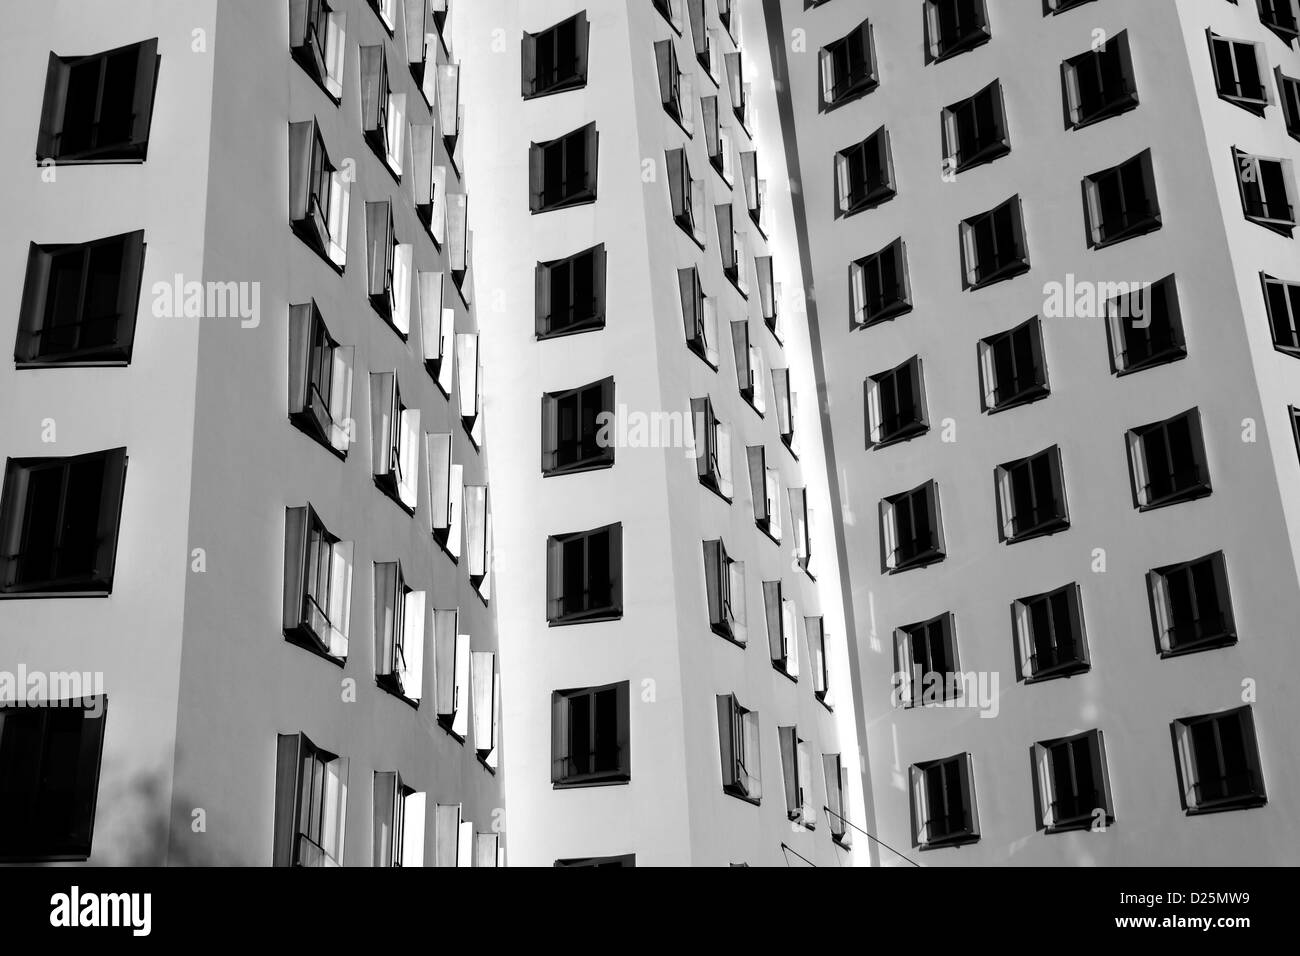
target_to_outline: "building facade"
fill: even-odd
[[[5,457],[0,669],[8,679],[0,709],[0,857],[7,861],[277,865],[498,865],[505,853],[500,686],[491,584],[491,527],[462,136],[464,113],[446,3],[348,0],[172,4],[150,0],[115,0],[104,4],[47,3],[10,18],[3,42],[14,99],[2,120],[9,221],[0,250],[15,360],[0,372]]]
[[[854,724],[856,695],[846,641],[793,219],[761,9],[752,4],[703,2],[609,3],[487,1],[457,11],[466,97],[495,104],[468,117],[468,156],[477,178],[473,208],[481,318],[492,408],[496,541],[505,694],[504,725],[512,753],[508,789],[513,862],[528,865],[865,865],[873,849],[848,823],[861,825],[863,798]]]
[[[1293,3],[935,0],[905,4],[768,0],[782,105],[814,298],[810,311],[830,420],[843,576],[851,598],[878,837],[925,865],[1279,863],[1294,860],[1297,770],[1290,745],[1297,649],[1286,635],[1297,610],[1295,383],[1295,198],[1297,35]]]

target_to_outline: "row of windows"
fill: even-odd
[[[1175,763],[1181,806],[1190,815],[1262,806],[1267,801],[1252,709],[1246,706],[1231,710],[1176,719],[1170,725],[1175,744]],[[1049,834],[1081,829],[1104,830],[1116,821],[1102,730],[1095,730],[1033,744],[1033,768],[1031,783],[1035,805],[1036,829]],[[972,843],[980,838],[973,756],[968,752],[915,764],[909,767],[913,845],[923,850]]]

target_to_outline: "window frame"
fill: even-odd
[[[631,728],[629,683],[624,681],[604,685],[553,691],[551,696],[552,722],[551,783],[554,790],[574,789],[629,784],[631,780]],[[616,767],[592,770],[586,773],[564,772],[561,767],[562,762],[575,760],[572,753],[573,739],[565,734],[572,726],[571,708],[574,702],[583,697],[588,699],[588,729],[592,756],[595,752],[599,710],[596,703],[598,695],[612,692],[615,696],[615,723],[614,732],[618,750]],[[565,722],[561,725],[561,714]]]
[[[547,614],[548,626],[553,627],[620,620],[623,615],[622,562],[622,523],[618,522],[591,529],[548,536],[547,541]],[[592,605],[588,596],[592,589],[590,579],[590,539],[600,534],[609,535],[609,604]],[[583,542],[584,586],[584,606],[576,610],[565,610],[567,597],[563,592],[564,584],[564,546],[577,541]]]
[[[1246,705],[1217,712],[1174,719],[1170,725],[1182,808],[1187,816],[1264,806],[1268,802],[1262,763],[1252,706]],[[1201,760],[1192,737],[1193,727],[1208,723],[1213,726],[1217,761],[1223,766],[1222,721],[1233,717],[1238,720],[1247,776],[1251,777],[1252,788],[1243,793],[1203,802],[1194,798],[1193,792],[1202,785]]]

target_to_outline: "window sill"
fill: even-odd
[[[606,470],[613,467],[616,459],[612,453],[606,458],[585,461],[569,465],[556,467],[548,469],[543,466],[542,475],[546,479]]]
[[[597,195],[593,194],[581,196],[551,204],[542,203],[536,207],[530,209],[531,215],[539,215],[592,204],[596,202]]]
[[[866,446],[867,450],[879,450],[904,443],[923,436],[929,432],[930,428],[927,421],[921,421],[893,435],[874,442],[868,441]]]
[[[865,329],[894,319],[909,313],[914,309],[911,301],[902,301],[889,306],[861,321],[854,319],[853,330]]]
[[[387,476],[375,475],[373,479],[375,485],[384,495],[395,503],[404,512],[409,516],[414,516],[416,507],[408,505],[400,499],[395,483],[391,482]]]
[[[1212,493],[1212,487],[1208,481],[1203,484],[1195,487],[1179,491],[1155,501],[1138,505],[1137,509],[1140,513],[1144,513],[1158,510],[1162,508],[1206,497]]]
[[[977,48],[988,42],[992,37],[987,27],[966,35],[953,41],[949,47],[932,54],[927,54],[927,64],[936,64]]]
[[[1233,646],[1239,642],[1236,633],[1227,633],[1204,638],[1181,645],[1161,648],[1159,654],[1160,659],[1169,659],[1210,650]]]
[[[992,415],[1035,403],[1050,396],[1052,392],[1047,384],[1034,386],[1015,396],[992,406],[986,406],[984,410],[986,414]]]
[[[994,270],[986,277],[973,280],[967,279],[966,291],[976,291],[1019,276],[1027,273],[1030,269],[1029,259],[1025,258]]]
[[[405,704],[413,709],[419,709],[419,700],[409,698],[398,688],[396,679],[392,674],[376,675],[376,686],[385,691],[387,695]]]
[[[798,685],[798,678],[797,674],[791,674],[786,668],[784,662],[778,661],[772,661],[773,670],[794,684]]]
[[[1139,98],[1135,92],[1103,106],[1095,112],[1072,123],[1067,122],[1066,130],[1076,131],[1084,129],[1114,117],[1121,115],[1134,109],[1139,105]]]
[[[1004,137],[1001,141],[980,150],[968,158],[960,159],[955,156],[947,157],[950,167],[956,175],[993,162],[1011,152],[1011,145]]]
[[[895,198],[898,190],[891,184],[876,189],[857,199],[850,197],[845,207],[837,210],[836,218],[848,218],[863,212],[872,210]]]
[[[978,833],[974,834],[967,833],[921,844],[917,847],[920,852],[949,848],[959,848],[966,845],[978,842],[980,838]]]
[[[342,276],[345,272],[345,265],[337,264],[315,239],[305,221],[301,222],[291,222],[291,229],[303,242],[303,243],[337,274]]]
[[[746,793],[731,789],[724,785],[723,790],[725,794],[750,805],[755,806],[761,806],[761,798],[752,796]]]
[[[579,321],[559,329],[550,329],[544,332],[535,333],[536,342],[562,338],[587,332],[603,330],[605,326],[605,319],[603,315]]]
[[[1251,794],[1242,797],[1230,798],[1204,806],[1190,807],[1185,807],[1185,816],[1196,816],[1229,811],[1251,809],[1261,807],[1267,804],[1267,794]]]
[[[1084,661],[1075,661],[1044,669],[1024,676],[1021,681],[1027,685],[1046,682],[1051,680],[1067,678],[1090,671],[1090,662]]]
[[[583,780],[567,781],[552,781],[553,790],[562,790],[585,789],[615,786],[630,785],[630,774],[618,774]]]
[[[294,628],[285,628],[284,637],[287,643],[300,648],[342,669],[346,666],[346,657],[341,658],[331,655],[322,645],[320,641],[312,631],[304,624],[300,624]]]
[[[1098,250],[1113,246],[1128,240],[1143,236],[1161,229],[1162,221],[1158,213],[1141,222],[1129,227],[1111,236],[1089,236],[1089,249]]]
[[[523,101],[527,102],[581,89],[587,87],[587,79],[584,75],[559,82],[554,85],[522,95]]]
[[[12,589],[0,590],[0,600],[39,599],[78,598],[105,598],[111,596],[111,581],[104,589],[86,590],[72,586],[65,590],[58,590],[56,585],[36,585],[26,589],[21,586],[16,586]]]
[[[111,368],[128,367],[130,363],[130,356],[123,358],[106,358],[102,359],[69,357],[65,358],[51,358],[24,360],[15,359],[15,370],[31,370],[65,368]]]
[[[1219,91],[1219,97],[1226,102],[1239,107],[1255,115],[1263,117],[1269,104],[1267,100],[1233,96]]]
[[[494,751],[485,751],[477,750],[476,757],[480,765],[486,772],[495,777],[497,773],[497,767],[488,762],[488,758]]]
[[[1054,824],[1044,826],[1043,831],[1045,835],[1082,831],[1091,831],[1094,824],[1095,818],[1090,814],[1085,816]],[[1105,825],[1108,829],[1114,824],[1115,818],[1110,808],[1099,808],[1107,811],[1104,820]]]
[[[719,369],[719,364],[709,359],[703,346],[697,345],[695,340],[687,340],[687,347],[690,352],[694,354],[709,367],[712,371],[717,372]]]
[[[1184,345],[1166,349],[1134,364],[1126,366],[1120,366],[1113,358],[1112,363],[1112,370],[1118,378],[1151,368],[1172,363],[1187,357],[1187,351]]]
[[[32,865],[46,863],[84,862],[88,860],[91,852],[90,847],[83,849],[79,848],[75,850],[46,852],[34,851],[29,853],[19,852],[6,852],[0,853],[0,864],[23,864]]]
[[[1260,226],[1270,231],[1288,238],[1293,238],[1293,233],[1296,225],[1295,221],[1271,220],[1256,217],[1247,213],[1243,215],[1247,221]]]
[[[1068,516],[1066,516],[1025,531],[1004,537],[1003,543],[1009,545],[1026,542],[1035,539],[1050,536],[1070,529],[1070,524]]]
[[[895,565],[891,567],[886,565],[884,572],[891,575],[901,573],[911,570],[924,568],[944,560],[947,552],[939,551],[920,556]]]
[[[747,642],[736,638],[734,634],[731,630],[723,625],[715,624],[711,626],[711,632],[731,644],[743,650],[747,647]]]
[[[295,428],[308,437],[314,442],[324,448],[341,461],[347,461],[347,451],[334,447],[315,425],[314,421],[305,413],[288,415],[290,422]]]
[[[782,538],[780,534],[773,534],[768,523],[768,519],[756,519],[756,527],[773,543],[779,546],[782,546]]]
[[[455,731],[453,727],[456,715],[436,714],[436,723],[453,739],[458,743],[464,745],[466,737]]]
[[[581,617],[548,619],[548,627],[564,627],[595,623],[601,623],[621,620],[623,615],[621,610],[604,613],[599,613]]]
[[[460,557],[458,554],[454,554],[449,548],[449,529],[445,528],[434,528],[431,535],[445,556],[455,565],[459,565]]]
[[[830,101],[823,100],[820,112],[825,114],[857,101],[875,91],[879,86],[879,79],[873,76],[848,89],[841,95]]]

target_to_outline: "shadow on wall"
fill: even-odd
[[[91,863],[108,866],[229,866],[234,862],[209,828],[205,813],[183,794],[174,794],[170,806],[167,799],[167,784],[164,771],[139,773],[103,788],[98,796],[95,847]]]

